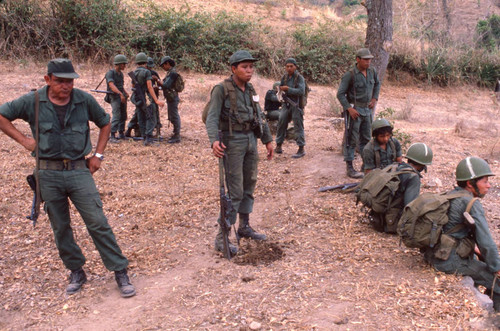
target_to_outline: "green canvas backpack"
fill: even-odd
[[[185,87],[185,83],[183,78],[179,73],[177,77],[177,78],[174,84],[174,90],[179,93],[183,91]]]
[[[439,243],[443,226],[448,223],[448,211],[450,204],[450,200],[461,197],[466,196],[464,193],[423,193],[416,199],[407,205],[404,209],[398,224],[398,233],[403,243],[410,248],[432,248]],[[452,234],[462,229],[466,224],[461,223],[449,230],[446,234]],[[472,205],[477,198],[473,198],[467,206],[466,212],[470,212]]]

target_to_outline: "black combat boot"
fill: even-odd
[[[243,238],[248,238],[256,240],[266,240],[267,236],[264,234],[257,233],[255,230],[250,227],[249,222],[249,214],[245,214],[241,213],[239,215],[239,220],[238,235]]]
[[[129,127],[129,129],[128,127],[125,133],[125,137],[130,138],[132,133],[132,128]]]
[[[129,278],[127,274],[127,269],[124,269],[119,271],[115,271],[115,279],[118,285],[119,290],[122,297],[130,297],[135,295],[136,294],[134,286],[131,284]]]
[[[300,158],[304,156],[305,156],[306,152],[305,154],[304,146],[299,146],[299,148],[296,154],[292,155],[292,158]]]
[[[118,139],[125,139],[125,135],[123,131],[120,131],[119,134]]]
[[[357,179],[365,177],[364,176],[364,174],[355,170],[353,166],[352,161],[346,161],[346,165],[347,173],[348,177]]]
[[[144,140],[144,146],[147,146],[154,145],[155,142],[153,136],[149,135],[147,135]]]
[[[110,141],[112,143],[118,143],[119,141],[117,137],[116,136],[116,132],[112,132],[110,138],[109,142]]]
[[[215,239],[214,246],[216,251],[224,252],[223,235],[221,227],[219,225],[219,230],[217,234]],[[234,245],[229,241],[229,247],[231,255],[231,256],[235,256],[236,255],[238,250],[236,246]]]
[[[180,143],[181,139],[180,140],[180,136],[179,134],[175,134],[173,135],[169,138],[168,143]]]
[[[70,277],[69,278],[70,282],[67,287],[65,292],[69,295],[70,295],[74,294],[80,290],[82,286],[87,280],[86,275],[83,269],[79,267],[79,269],[71,271]]]
[[[277,144],[276,148],[275,149],[275,153],[280,154],[284,153],[283,152],[282,148],[282,144]]]

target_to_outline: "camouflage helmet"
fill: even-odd
[[[160,65],[159,63],[160,67],[164,65],[162,64],[164,64],[169,60],[172,58],[169,56],[164,56],[161,58]]]
[[[433,154],[432,150],[426,144],[422,143],[413,143],[409,148],[406,155],[406,158],[415,162],[422,165],[428,165],[432,164]]]
[[[376,130],[385,127],[391,127],[392,129],[392,125],[384,118],[378,118],[372,122],[372,133]]]
[[[456,178],[457,182],[470,180],[487,176],[496,176],[492,172],[488,163],[484,160],[480,158],[476,157],[467,157],[461,161],[457,166],[456,171]]]
[[[121,54],[119,54],[114,57],[114,62],[113,60],[114,65],[123,64],[128,64],[128,60],[126,56]]]
[[[155,66],[153,58],[149,57],[147,59],[147,65],[149,68],[153,68]]]
[[[247,61],[254,62],[258,61],[258,59],[254,58],[248,51],[244,50],[238,50],[230,57],[229,61],[231,66],[236,65],[241,62]]]
[[[141,52],[137,54],[135,58],[135,62],[136,64],[143,63],[147,63],[148,59],[147,55],[145,53]]]

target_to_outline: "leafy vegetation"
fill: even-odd
[[[412,139],[413,139],[412,135],[402,131],[400,129],[394,128],[395,124],[393,119],[396,115],[397,114],[395,110],[394,109],[389,107],[377,113],[377,118],[383,118],[387,119],[393,128],[393,135],[400,143],[403,151],[406,152],[406,151],[412,143]]]

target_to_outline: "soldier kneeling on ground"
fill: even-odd
[[[397,139],[392,136],[393,129],[390,123],[386,119],[378,118],[372,124],[372,138],[365,147],[362,154],[363,160],[363,169],[366,174],[374,169],[378,168],[382,169],[393,163],[402,163],[402,154],[401,145]]]

